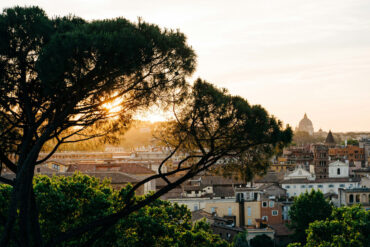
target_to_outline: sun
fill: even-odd
[[[118,98],[110,102],[106,103],[102,105],[103,109],[105,109],[108,113],[110,115],[117,115],[122,109],[121,102],[122,104],[122,99]]]

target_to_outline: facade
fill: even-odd
[[[339,160],[343,161],[348,160],[350,164],[354,164],[355,162],[359,162],[365,164],[365,149],[358,146],[350,145],[344,147],[330,148],[329,151],[329,155],[331,160]]]
[[[348,163],[346,163],[336,160],[338,161],[333,162],[329,164],[329,178],[336,178],[345,177],[349,177],[349,167]]]
[[[298,196],[303,193],[311,191],[313,189],[322,191],[323,194],[331,193],[332,194],[338,194],[338,190],[342,188],[345,189],[357,188],[360,187],[360,178],[355,177],[353,178],[330,178],[310,180],[306,179],[297,179],[285,180],[280,183],[282,187],[287,190],[287,196],[290,197],[294,196]]]
[[[368,167],[370,163],[370,138],[362,138],[359,142],[359,147],[364,149],[365,166]]]
[[[361,204],[366,210],[370,210],[370,188],[353,188],[351,189],[340,189],[339,192],[339,196],[338,201],[339,199],[339,206],[350,206],[356,204]]]
[[[327,178],[328,176],[328,162],[329,164],[328,146],[320,144],[316,144],[312,146],[314,158],[313,160],[314,172],[317,178]]]
[[[263,198],[261,202],[261,218],[263,222],[264,223],[268,225],[277,224],[281,224],[283,223],[282,210],[282,205],[278,202],[275,201],[273,197],[270,198],[266,197],[268,198]]]

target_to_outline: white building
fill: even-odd
[[[321,179],[312,180],[302,179],[285,180],[281,182],[282,188],[287,189],[287,197],[298,196],[307,191],[311,191],[312,189],[316,190],[320,190],[324,194],[331,193],[338,194],[339,188],[347,189],[356,188],[360,187],[360,178],[323,178]]]
[[[290,173],[285,176],[283,181],[280,182],[282,188],[287,189],[287,197],[298,196],[306,191],[317,190],[321,190],[323,194],[331,193],[338,194],[339,188],[346,189],[356,188],[360,187],[360,178],[348,178],[349,170],[348,164],[338,161],[337,161],[329,164],[329,178],[318,178],[311,172],[306,171],[301,167],[296,168],[293,172]]]
[[[284,180],[301,179],[306,179],[312,181],[310,180],[315,180],[316,176],[311,172],[309,172],[302,167],[303,166],[298,166],[296,169],[289,173],[284,176]]]
[[[338,160],[329,164],[329,178],[338,178],[349,177],[349,165],[346,163],[342,162]]]

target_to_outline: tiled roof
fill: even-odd
[[[284,173],[280,172],[268,172],[267,174],[262,177],[255,180],[254,182],[257,183],[276,183],[280,182],[283,178],[284,177]]]
[[[214,196],[217,197],[230,197],[235,196],[234,188],[230,186],[219,186],[215,185],[213,188]]]
[[[71,172],[78,171],[85,172],[106,171],[118,171],[129,174],[154,174],[156,173],[152,170],[142,165],[133,163],[117,163],[113,164],[80,164],[72,165],[68,168],[67,172]]]
[[[192,222],[202,219],[202,218],[213,219],[213,218],[212,214],[207,212],[202,209],[198,209],[200,210],[193,211],[191,214],[191,218]]]
[[[278,236],[288,236],[292,234],[293,234],[294,231],[290,230],[285,224],[273,224],[269,226],[275,230],[275,235]]]

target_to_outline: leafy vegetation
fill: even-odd
[[[76,173],[70,177],[58,177],[36,176],[34,182],[34,188],[36,200],[39,209],[41,230],[45,240],[49,240],[61,230],[66,231],[80,225],[102,216],[117,212],[122,206],[122,202],[131,186],[119,190],[113,190],[108,180],[100,181],[96,178]],[[106,232],[92,241],[92,246],[123,246],[127,247],[144,246],[173,246],[184,247],[188,246],[227,247],[228,243],[213,234],[208,224],[202,221],[192,226],[190,212],[186,207],[159,200],[152,203],[121,220]],[[11,186],[0,185],[0,232],[4,231],[4,223],[9,205],[9,199],[11,192]],[[61,244],[61,246],[82,246],[89,238],[88,234]],[[16,243],[17,233],[13,237],[12,244]],[[141,201],[143,197],[136,196],[135,200]]]
[[[235,237],[233,241],[233,245],[231,246],[236,247],[249,247],[249,245],[247,239],[247,232],[245,231],[241,233],[238,233]]]
[[[307,193],[307,191],[294,199],[294,203],[290,209],[289,213],[291,220],[289,227],[295,231],[292,237],[295,242],[304,243],[306,242],[306,236],[305,232],[309,225],[316,220],[324,220],[329,217],[332,211],[332,207],[329,202],[325,200],[324,196],[321,191],[310,190],[312,191]]]
[[[324,220],[317,220],[309,224],[308,230],[306,228],[307,237],[306,244],[296,243],[292,243],[287,247],[296,247],[300,246],[311,247],[365,247],[369,246],[370,240],[370,212],[364,210],[359,204],[351,207],[346,207],[334,208],[330,216]]]
[[[257,236],[252,239],[251,239],[250,243],[251,247],[274,247],[274,241],[269,237],[265,234],[262,234]]]

